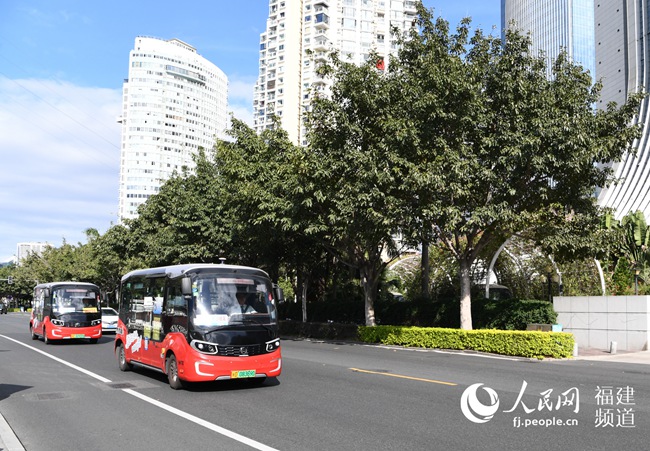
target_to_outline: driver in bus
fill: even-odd
[[[257,313],[253,308],[253,307],[246,302],[247,294],[248,293],[242,292],[238,292],[236,295],[238,303],[243,314]]]

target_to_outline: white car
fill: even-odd
[[[116,332],[118,321],[118,312],[112,308],[106,307],[101,307],[102,318],[101,316],[102,324],[102,333],[111,332]]]

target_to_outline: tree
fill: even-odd
[[[593,111],[602,86],[599,82],[592,85],[590,75],[562,53],[553,65],[551,78],[547,78],[544,59],[531,53],[530,40],[515,31],[507,31],[505,42],[476,30],[470,38],[470,19],[462,20],[454,34],[450,34],[448,23],[419,5],[418,29],[400,41],[402,50],[387,70],[402,86],[401,121],[394,131],[395,147],[400,149],[409,169],[404,175],[404,191],[414,196],[410,218],[415,218],[411,230],[417,230],[420,224],[433,224],[433,230],[458,262],[461,285],[461,329],[471,329],[470,267],[483,249],[491,242],[501,242],[517,232],[545,223],[555,226],[571,221],[575,213],[596,217],[598,208],[593,199],[594,187],[606,185],[612,175],[607,163],[618,160],[640,131],[629,124],[638,107],[640,96],[634,95],[620,108],[610,104],[606,110]]]
[[[330,97],[314,95],[311,112],[307,116],[309,147],[304,157],[309,159],[311,172],[306,175],[313,190],[311,194],[311,225],[307,232],[318,233],[327,247],[339,260],[358,270],[364,292],[366,325],[375,325],[374,305],[381,276],[389,261],[400,253],[394,238],[399,232],[403,219],[403,200],[399,187],[402,181],[397,156],[397,149],[392,146],[390,135],[395,118],[401,112],[393,110],[400,89],[377,70],[372,59],[362,66],[342,62],[337,55],[332,55],[331,63],[320,67],[321,75],[334,78]]]
[[[650,228],[642,211],[631,211],[619,221],[615,220],[611,215],[607,216],[603,224],[603,229],[612,235],[611,242],[615,244],[608,254],[609,268],[612,273],[613,290],[617,293],[625,293],[632,282],[637,292],[639,279],[645,283],[648,279],[650,258]]]
[[[94,239],[90,240],[88,244],[91,248],[93,257],[98,270],[98,274],[97,279],[93,282],[99,285],[102,290],[108,295],[109,300],[117,301],[115,294],[119,287],[122,276],[132,270],[144,267],[146,266],[139,252],[134,247],[134,242],[133,235],[127,227],[121,224],[110,227],[104,234]]]
[[[215,157],[215,165],[218,169],[221,182],[225,187],[222,198],[224,208],[233,218],[234,242],[238,244],[238,251],[248,256],[247,261],[257,257],[259,266],[266,266],[273,278],[277,278],[281,263],[287,275],[293,275],[294,291],[303,307],[303,321],[307,318],[306,295],[316,269],[323,266],[326,256],[323,246],[319,244],[317,234],[309,233],[312,229],[309,194],[312,186],[306,174],[311,173],[311,159],[304,149],[294,146],[276,121],[274,128],[265,130],[259,135],[243,122],[233,119],[230,134],[232,140],[218,142]]]
[[[223,210],[218,171],[207,156],[205,151],[201,149],[195,157],[195,166],[191,171],[185,167],[181,173],[176,173],[163,184],[158,193],[152,196],[139,208],[138,217],[126,223],[133,240],[134,251],[141,255],[146,266],[159,266],[177,263],[202,262],[218,262],[229,239],[229,225]]]

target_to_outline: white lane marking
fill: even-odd
[[[131,389],[123,389],[123,391],[167,411],[204,427],[218,433],[250,446],[256,449],[266,451],[277,451],[276,449],[265,445],[261,443],[211,423],[193,415],[180,410],[135,391]]]
[[[276,449],[209,422],[156,400],[131,389],[122,389],[122,391],[185,419],[220,434],[259,450],[264,451],[277,451]],[[37,352],[49,358],[101,381],[105,383],[110,383],[112,381],[99,375],[38,349],[9,337],[0,334],[0,336],[15,343]]]
[[[19,341],[3,335],[0,335],[2,337],[34,351],[76,370],[103,382],[106,383],[110,383],[111,380],[85,369],[52,355],[47,353],[32,346],[26,344]]]
[[[5,446],[8,451],[25,451],[25,449],[11,428],[2,414],[0,412],[0,435],[1,439]]]

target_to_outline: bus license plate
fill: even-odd
[[[85,338],[85,334],[73,334],[72,333],[71,338]]]
[[[241,370],[239,371],[232,371],[231,373],[231,377],[232,379],[241,378],[250,378],[255,377],[257,371],[253,370]]]

